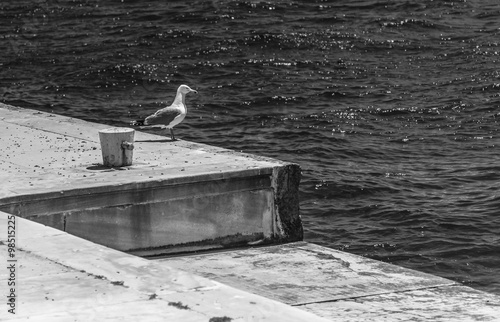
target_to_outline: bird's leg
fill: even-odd
[[[176,141],[173,130],[173,128],[170,128],[171,139],[172,141]]]

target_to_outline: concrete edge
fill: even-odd
[[[300,215],[299,190],[299,186],[301,178],[301,169],[299,165],[295,164],[287,164],[280,167],[273,168],[272,186],[275,192],[275,199],[276,217],[274,221],[275,225],[275,236],[284,236],[282,242],[303,241],[303,230],[302,221]]]
[[[273,168],[259,168],[257,169],[252,169],[233,171],[229,171],[218,174],[202,174],[173,178],[150,180],[138,181],[126,183],[90,186],[90,187],[66,189],[63,187],[50,192],[23,194],[10,197],[0,198],[0,210],[17,215],[22,214],[16,208],[25,203],[33,203],[39,201],[54,199],[61,199],[75,197],[85,195],[92,195],[107,194],[115,192],[120,193],[127,191],[144,190],[162,188],[167,186],[184,185],[199,183],[213,182],[223,180],[228,180],[252,177],[258,177],[272,175]]]

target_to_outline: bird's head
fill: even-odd
[[[192,93],[190,92],[198,93],[197,91],[190,88],[190,87],[186,85],[182,85],[178,88],[178,92],[179,92],[183,94]]]

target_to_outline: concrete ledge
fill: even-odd
[[[160,136],[137,132],[133,166],[113,169],[101,167],[102,161],[98,131],[108,126],[56,115],[17,108],[0,104],[0,135],[8,139],[9,145],[0,152],[0,210],[41,223],[116,249],[146,256],[204,249],[233,247],[258,243],[279,243],[301,240],[303,235],[299,212],[298,187],[300,180],[300,169],[298,165],[184,141],[171,142]]]
[[[16,314],[9,314],[7,305],[2,305],[0,312],[0,320],[7,321],[163,321],[328,321],[311,313],[212,281],[165,265],[104,247],[55,229],[21,218],[16,218],[16,245],[15,249],[16,269],[15,285],[16,303]],[[5,233],[0,235],[0,254],[7,254],[7,239]],[[6,233],[8,214],[0,212],[0,230]],[[5,286],[10,272],[4,268],[0,270],[0,283]],[[2,287],[0,292],[4,300],[8,294],[6,288]]]
[[[259,294],[335,321],[489,321],[500,321],[500,297],[495,295],[475,290],[450,280],[308,243],[299,242],[289,244],[168,258],[157,260],[171,267],[181,268],[192,273],[200,275],[246,291]]]

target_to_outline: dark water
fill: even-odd
[[[476,288],[500,294],[500,105],[500,4],[497,0],[437,1],[428,0],[272,1],[189,1],[3,0],[0,5],[0,98],[3,102],[120,126],[127,125],[129,120],[152,112],[172,100],[176,87],[184,82],[201,92],[188,98],[189,115],[175,132],[181,138],[296,162],[302,165],[301,206],[307,240],[323,245],[450,278]]]

